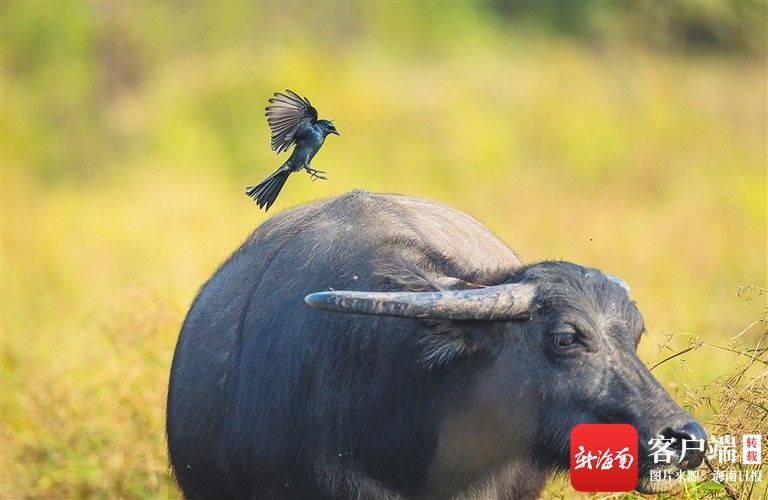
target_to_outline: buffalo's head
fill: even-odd
[[[538,464],[553,470],[566,470],[570,464],[569,437],[572,427],[580,423],[629,423],[637,429],[639,437],[639,480],[636,490],[647,493],[664,491],[676,487],[671,481],[650,481],[650,469],[682,470],[699,467],[705,457],[706,431],[686,412],[673,401],[635,353],[644,329],[643,319],[623,281],[598,270],[564,262],[544,262],[520,269],[501,284],[485,286],[446,276],[431,276],[432,291],[333,291],[314,293],[304,299],[314,308],[349,313],[424,319],[426,326],[425,359],[428,365],[447,364],[485,351],[492,363],[476,377],[475,391],[483,396],[468,403],[487,420],[466,419],[473,422],[486,422],[492,414],[494,423],[516,428],[506,444],[502,435],[497,446],[513,448],[523,441]],[[650,441],[660,437],[667,440],[663,463],[654,463]],[[521,431],[521,422],[532,427]]]

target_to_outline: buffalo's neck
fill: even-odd
[[[549,472],[532,461],[538,430],[539,412],[537,406],[523,403],[529,400],[527,396],[532,390],[532,380],[521,377],[516,394],[502,391],[498,381],[502,379],[493,360],[462,360],[457,363],[463,374],[455,379],[461,380],[460,385],[445,393],[449,397],[444,401],[435,454],[424,484],[424,497],[443,497],[457,494],[480,493],[489,489],[489,498],[503,498],[510,494],[514,498],[537,498]]]

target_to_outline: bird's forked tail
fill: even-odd
[[[264,208],[266,212],[275,201],[288,177],[291,173],[290,169],[282,167],[275,172],[259,184],[255,186],[248,187],[245,192],[248,196],[253,198],[256,202],[259,208]]]

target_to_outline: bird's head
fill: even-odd
[[[319,125],[325,136],[331,134],[340,135],[332,122],[328,120],[318,120],[317,124]]]

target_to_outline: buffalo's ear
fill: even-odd
[[[491,356],[497,353],[503,338],[503,325],[497,322],[459,321],[448,321],[426,320],[423,334],[418,341],[421,348],[420,362],[427,369],[449,364],[463,357],[478,355],[485,356]]]

